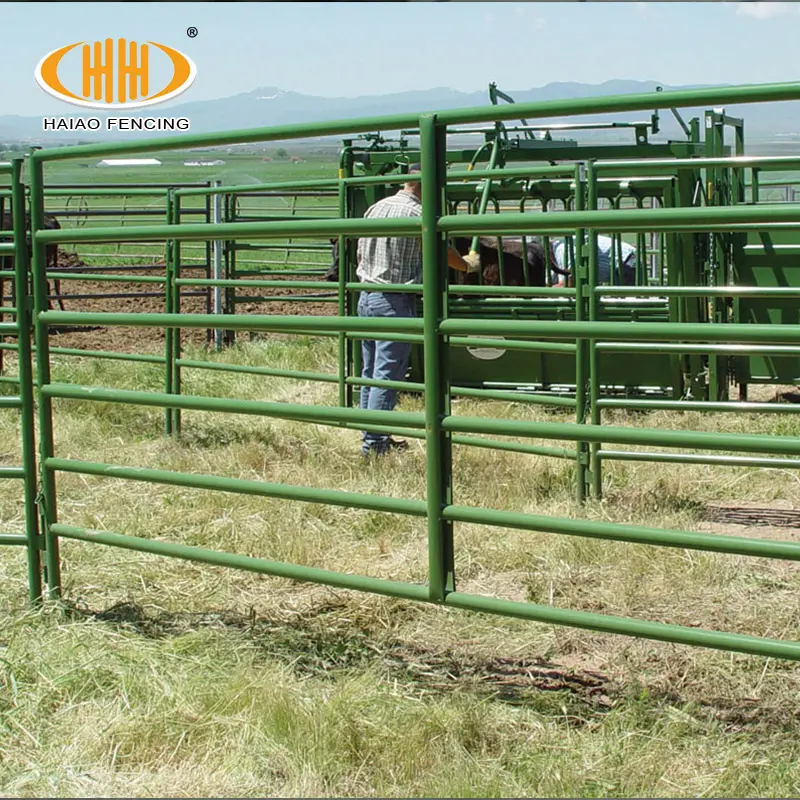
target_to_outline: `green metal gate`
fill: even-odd
[[[533,214],[452,214],[446,209],[447,126],[521,116],[528,118],[722,102],[757,102],[800,98],[800,83],[574,101],[449,111],[417,117],[404,116],[152,140],[138,144],[94,145],[38,151],[29,157],[32,221],[40,467],[40,492],[48,587],[55,597],[61,592],[59,540],[66,538],[471,610],[646,638],[800,660],[800,643],[684,627],[467,594],[457,589],[454,526],[465,523],[670,547],[800,561],[799,543],[658,529],[490,509],[459,503],[453,492],[453,445],[500,447],[499,436],[569,443],[576,465],[578,498],[583,500],[599,478],[594,456],[611,457],[606,445],[632,445],[678,451],[692,449],[769,455],[758,460],[800,468],[800,437],[710,433],[601,425],[599,352],[631,348],[710,352],[719,344],[800,347],[800,329],[794,325],[732,324],[690,319],[674,321],[607,321],[590,309],[599,297],[592,248],[584,254],[584,234],[658,231],[670,235],[786,228],[800,231],[800,205],[598,210],[579,201],[572,210]],[[233,330],[326,332],[347,339],[402,336],[422,345],[424,410],[417,412],[370,412],[348,407],[246,401],[183,394],[177,379],[159,393],[59,383],[52,380],[48,333],[53,326],[96,324],[170,329],[214,327],[219,322],[211,315],[180,315],[174,305],[163,315],[47,311],[44,246],[60,242],[167,241],[174,254],[182,242],[247,239],[410,235],[421,236],[424,272],[422,285],[390,287],[422,294],[422,317],[415,319],[363,319],[346,314],[338,317],[237,316],[225,324]],[[422,219],[356,220],[340,205],[341,218],[332,220],[275,220],[216,224],[178,224],[175,215],[164,225],[86,230],[43,230],[45,168],[51,161],[93,156],[326,135],[414,127],[419,130],[423,210]],[[410,499],[118,465],[61,457],[55,453],[53,405],[64,399],[134,404],[177,411],[188,409],[257,415],[344,427],[403,428],[426,444],[426,498]],[[429,573],[425,584],[404,583],[278,562],[62,523],[58,511],[56,473],[82,474],[365,509],[426,519]],[[453,314],[444,262],[448,236],[505,235],[517,231],[551,236],[570,234],[576,236],[576,259],[588,277],[577,282],[575,320],[492,318]],[[454,389],[450,355],[453,344],[483,346],[505,336],[506,344],[567,345],[575,356],[575,423],[535,422],[460,415],[450,407]],[[393,179],[345,176],[340,180],[376,184]],[[352,295],[360,289],[341,278],[339,289]],[[708,286],[679,287],[702,298]],[[645,457],[670,461],[673,454],[646,452]],[[469,178],[469,170],[448,177]]]

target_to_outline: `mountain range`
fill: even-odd
[[[165,104],[138,113],[145,116],[180,116],[190,118],[192,133],[206,133],[225,130],[404,113],[420,113],[428,111],[489,105],[488,91],[462,92],[447,88],[438,88],[389,94],[331,98],[307,95],[274,87],[259,87],[251,91],[219,99]],[[709,87],[713,84],[672,86],[650,81],[612,80],[601,84],[561,82],[526,90],[508,92],[517,103],[654,92],[661,86],[664,91]],[[77,141],[126,140],[141,138],[143,133],[42,131],[42,116],[0,115],[0,142],[22,142],[63,145]],[[789,134],[800,131],[800,102],[750,104],[725,107],[728,114],[745,117],[747,133],[770,134]],[[650,111],[613,115],[595,115],[570,118],[580,122],[649,120]],[[673,136],[681,132],[669,109],[660,112],[663,132]],[[102,113],[89,113],[63,105],[60,114],[66,117],[103,117]],[[702,108],[680,110],[685,120],[702,115]],[[567,121],[554,118],[546,122]],[[171,134],[147,133],[156,136]]]

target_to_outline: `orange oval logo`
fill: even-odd
[[[43,90],[60,100],[82,107],[108,110],[141,108],[163,102],[178,96],[190,87],[196,76],[196,66],[190,58],[176,49],[154,42],[149,42],[139,45],[121,38],[115,41],[111,38],[91,44],[87,42],[77,42],[52,51],[42,58],[35,70],[36,81]],[[173,74],[164,87],[151,93],[150,66],[150,46],[155,47],[169,58]],[[58,73],[59,65],[66,55],[82,45],[80,87],[73,87],[75,91],[65,87]]]

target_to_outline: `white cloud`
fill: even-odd
[[[784,2],[766,2],[763,0],[757,0],[754,2],[738,2],[736,11],[737,15],[742,15],[747,16],[761,20],[770,19],[781,16],[796,13],[798,10],[794,3]]]

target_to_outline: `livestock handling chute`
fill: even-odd
[[[569,275],[557,274],[551,255],[551,241],[543,213],[602,209],[622,213],[643,208],[676,209],[702,206],[715,207],[759,203],[763,172],[800,170],[800,158],[745,158],[744,121],[717,107],[687,121],[673,108],[682,137],[660,142],[652,140],[662,129],[658,109],[644,121],[540,124],[526,121],[448,127],[446,205],[449,214],[499,214],[494,230],[470,227],[468,234],[450,239],[460,251],[478,250],[483,268],[467,286],[463,274],[451,269],[447,313],[450,318],[680,322],[797,322],[800,289],[799,232],[650,230],[632,225],[629,234],[611,229],[604,238],[611,249],[606,267],[588,244],[604,230],[574,229],[563,234]],[[800,360],[796,355],[731,353],[677,345],[661,352],[600,347],[588,357],[596,359],[597,397],[665,398],[701,401],[727,400],[732,383],[744,400],[749,383],[791,384],[800,381]],[[576,349],[573,342],[508,342],[502,339],[451,343],[449,357],[451,383],[457,387],[523,391],[546,403],[575,393]],[[407,129],[392,140],[377,132],[342,141],[340,177],[376,179],[346,184],[346,216],[359,217],[375,201],[398,189],[408,165],[420,159],[416,129]],[[360,373],[360,349],[348,341],[346,357],[349,403]],[[355,239],[341,238],[344,284],[355,282]],[[424,382],[422,346],[413,347],[409,381],[420,388]],[[624,242],[636,247],[635,268],[622,270]],[[594,131],[596,140],[588,144],[564,135]],[[490,84],[490,101],[514,101]],[[343,305],[345,314],[354,314],[356,299],[348,292]],[[598,130],[618,134],[614,143],[598,139]],[[582,231],[585,237],[576,260],[576,239]],[[466,137],[481,137],[479,145],[463,145]],[[752,287],[726,293],[719,287]]]

